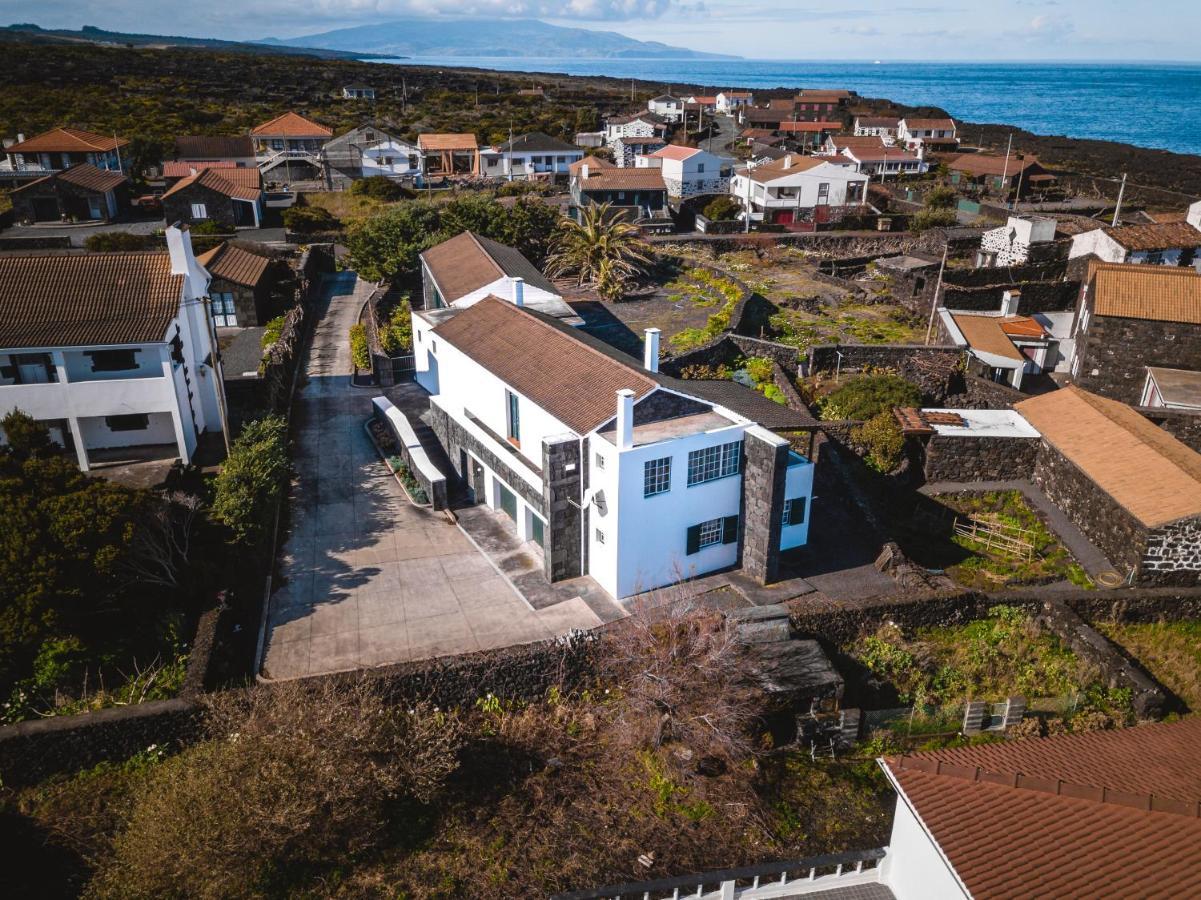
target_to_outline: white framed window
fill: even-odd
[[[807,498],[802,497],[798,498],[785,499],[781,518],[783,527],[804,524],[807,504]]]
[[[698,547],[702,549],[709,546],[721,543],[723,534],[723,519],[715,519],[700,524]]]
[[[671,457],[667,457],[653,460],[649,460],[644,463],[644,497],[650,497],[670,491]]]
[[[235,327],[237,323],[236,310],[234,304],[234,295],[229,292],[214,292],[211,296],[211,307],[215,325],[219,327]]]
[[[207,219],[207,212],[206,205],[202,203],[191,204],[191,218],[200,220]]]
[[[688,474],[687,483],[690,487],[721,478],[738,474],[741,460],[741,440],[727,444],[717,445],[690,452],[688,459]]]

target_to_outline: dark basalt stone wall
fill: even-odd
[[[927,482],[943,481],[960,482],[1029,479],[1033,473],[1041,441],[1037,438],[989,437],[950,437],[935,434],[926,441],[924,472]]]

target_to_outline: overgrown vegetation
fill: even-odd
[[[412,192],[386,176],[378,175],[357,179],[350,184],[350,193],[355,196],[367,197],[380,202],[392,202],[413,197]]]
[[[289,231],[299,234],[306,235],[337,230],[341,223],[325,208],[317,206],[301,206],[297,205],[285,209],[282,215],[283,225]]]
[[[671,303],[683,303],[702,308],[715,308],[703,328],[686,328],[671,336],[669,342],[678,354],[702,345],[719,337],[731,327],[732,318],[742,294],[742,290],[736,282],[716,274],[707,269],[697,267],[688,269],[666,286],[667,298]]]
[[[350,327],[348,337],[352,363],[356,370],[368,372],[372,371],[372,362],[365,324],[357,323]]]
[[[546,272],[551,277],[572,276],[579,285],[592,285],[601,299],[612,302],[620,299],[629,285],[649,270],[653,256],[650,246],[644,241],[637,226],[616,215],[607,204],[584,206],[577,221],[565,217],[558,222],[547,260]]]
[[[828,421],[849,420],[865,421],[895,407],[909,407],[920,406],[922,393],[918,387],[895,374],[855,375],[845,384],[820,399],[819,406],[821,418]]]
[[[836,307],[821,306],[815,311],[786,308],[772,315],[769,320],[773,340],[794,346],[803,351],[814,345],[834,343],[887,344],[915,342],[922,332],[911,314],[903,308],[889,305],[844,303]]]
[[[866,449],[865,462],[878,473],[886,474],[894,470],[901,462],[904,446],[904,436],[891,410],[883,410],[850,431],[851,440]]]
[[[91,252],[117,252],[140,251],[152,249],[157,245],[153,236],[120,231],[110,231],[89,235],[84,242],[85,249]]]
[[[212,510],[213,516],[229,528],[235,541],[252,548],[262,548],[270,536],[276,509],[286,488],[290,470],[287,421],[280,415],[270,415],[247,424],[233,443],[230,453],[215,480],[215,493]]]
[[[413,348],[413,338],[410,301],[407,297],[403,297],[397,303],[389,315],[385,324],[381,325],[379,337],[382,348],[390,356],[401,354],[411,353]]]
[[[927,193],[923,202],[923,208],[913,215],[910,220],[910,230],[917,233],[938,227],[948,227],[957,223],[956,206],[958,198],[954,190],[946,186],[937,186]]]
[[[703,215],[711,221],[732,221],[738,218],[742,210],[741,204],[732,197],[723,195],[711,200],[704,208]]]
[[[1185,703],[1191,712],[1201,711],[1201,620],[1186,619],[1178,621],[1165,621],[1146,623],[1102,621],[1094,622],[1094,626],[1133,657],[1158,681]]]

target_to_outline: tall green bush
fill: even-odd
[[[852,441],[866,448],[865,462],[875,471],[886,474],[894,470],[901,462],[904,446],[904,436],[891,410],[884,410],[873,416],[861,425],[851,430]]]
[[[276,507],[286,488],[290,471],[287,422],[281,415],[271,415],[247,424],[234,442],[230,453],[216,479],[212,515],[229,528],[235,541],[260,547],[269,535]]]
[[[819,401],[821,418],[828,421],[845,420],[866,420],[895,406],[918,406],[921,401],[921,391],[914,385],[897,375],[885,374],[857,376]]]
[[[352,361],[356,369],[363,370],[370,370],[372,365],[365,326],[361,324],[354,324],[349,331],[349,339]]]
[[[386,353],[393,356],[398,354],[411,352],[413,347],[413,338],[410,301],[405,297],[394,308],[385,326],[381,328],[380,341],[383,348]]]

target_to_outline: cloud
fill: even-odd
[[[1066,17],[1061,15],[1049,15],[1043,14],[1034,17],[1024,27],[1006,32],[1007,37],[1042,43],[1051,43],[1058,42],[1072,35],[1075,31],[1075,24]]]
[[[678,0],[296,0],[285,4],[294,19],[306,16],[327,19],[382,19],[412,15],[424,17],[471,18],[544,18],[598,21],[621,21],[661,17],[670,11],[685,8],[692,10],[703,9],[703,3],[683,3]]]
[[[830,29],[832,33],[842,34],[865,37],[878,36],[883,33],[879,28],[869,25],[855,25],[851,26],[835,26]]]

